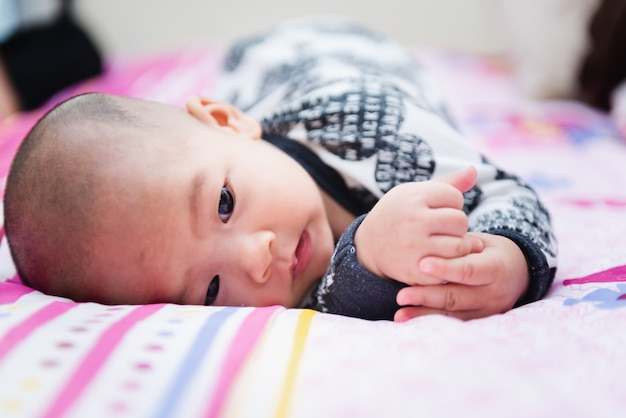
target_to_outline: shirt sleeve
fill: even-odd
[[[393,320],[394,314],[400,307],[396,302],[396,296],[399,290],[408,285],[393,280],[380,278],[367,270],[357,261],[356,248],[354,242],[354,234],[366,215],[362,215],[354,221],[348,229],[344,232],[337,245],[327,272],[314,293],[310,308],[327,313],[337,314],[371,320]]]

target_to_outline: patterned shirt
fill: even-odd
[[[375,276],[357,262],[354,234],[363,217],[384,193],[400,183],[427,180],[452,173],[473,164],[478,170],[477,184],[464,195],[464,210],[469,220],[469,230],[501,235],[513,240],[526,256],[530,275],[529,289],[516,305],[536,301],[544,296],[553,280],[556,269],[557,244],[551,227],[549,215],[533,190],[519,178],[498,168],[489,161],[457,130],[425,69],[415,62],[414,56],[397,44],[348,21],[334,20],[298,20],[285,23],[269,33],[249,38],[234,45],[227,55],[224,72],[216,94],[261,121],[265,139],[287,152],[305,168],[323,190],[358,218],[346,231],[338,242],[329,268],[305,306],[327,312],[370,319],[391,319],[398,308],[394,297],[404,284]]]

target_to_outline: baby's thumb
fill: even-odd
[[[469,190],[474,186],[477,179],[477,172],[475,167],[471,166],[460,171],[441,177],[434,179],[435,181],[444,182],[451,185],[463,193],[467,192]]]

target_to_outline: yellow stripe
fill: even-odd
[[[305,343],[313,316],[318,312],[306,309],[302,311],[298,320],[296,331],[294,338],[294,345],[292,355],[287,370],[284,387],[283,391],[275,417],[280,418],[286,417],[290,404],[298,366],[304,350]]]

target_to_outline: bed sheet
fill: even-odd
[[[460,129],[496,162],[525,178],[539,192],[551,213],[560,247],[559,266],[555,282],[545,299],[493,317],[465,322],[442,316],[430,316],[399,324],[385,321],[373,322],[283,307],[229,308],[172,305],[108,306],[47,296],[19,284],[3,238],[0,254],[0,417],[137,417],[430,416],[500,417],[617,416],[626,409],[623,380],[626,373],[626,238],[626,143],[608,116],[573,102],[533,102],[520,97],[506,59],[422,48],[415,52],[439,79]],[[223,49],[203,46],[136,58],[122,57],[109,61],[105,75],[65,90],[36,112],[21,114],[0,122],[0,172],[4,178],[19,140],[46,108],[68,95],[95,90],[131,95],[181,105],[189,93],[210,93]]]

